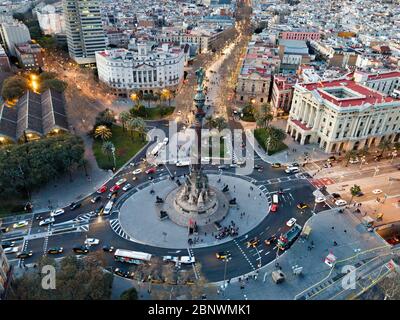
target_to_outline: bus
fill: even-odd
[[[279,237],[277,245],[279,249],[283,251],[289,248],[291,245],[297,238],[300,235],[302,228],[299,224],[294,224],[294,226],[290,228],[287,232],[283,234]]]
[[[165,145],[163,142],[158,143],[155,147],[154,147],[150,153],[151,155],[155,157],[156,156],[157,156],[159,152]]]
[[[148,253],[133,251],[121,249],[117,249],[114,254],[114,257],[115,261],[123,262],[127,263],[136,264],[141,264],[147,262],[151,260],[152,255]]]

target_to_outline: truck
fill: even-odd
[[[294,224],[290,229],[279,237],[277,245],[279,249],[284,251],[284,250],[288,249],[291,245],[297,238],[300,235],[302,228],[299,224]]]

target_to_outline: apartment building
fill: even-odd
[[[9,285],[10,285],[11,277],[11,269],[6,256],[3,249],[1,245],[0,246],[0,300],[4,299],[5,297],[6,291]]]

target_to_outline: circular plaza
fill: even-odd
[[[214,174],[207,174],[209,187],[208,194],[200,193],[195,202],[186,188],[185,181],[189,176],[182,176],[171,180],[168,174],[152,182],[146,183],[134,189],[122,199],[119,205],[119,224],[126,235],[133,241],[157,247],[176,249],[186,248],[189,244],[195,247],[202,247],[216,245],[229,241],[233,238],[247,233],[261,223],[270,211],[270,196],[266,190],[262,191],[255,185],[241,176]],[[233,234],[228,232],[234,230]]]

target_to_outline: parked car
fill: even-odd
[[[359,159],[357,158],[352,158],[348,161],[350,162],[348,163],[355,164],[359,162]]]
[[[382,190],[380,189],[375,189],[371,192],[376,195],[382,193]]]
[[[129,278],[131,276],[130,272],[122,270],[123,269],[118,268],[117,267],[114,271],[115,274],[122,277],[127,278]]]

